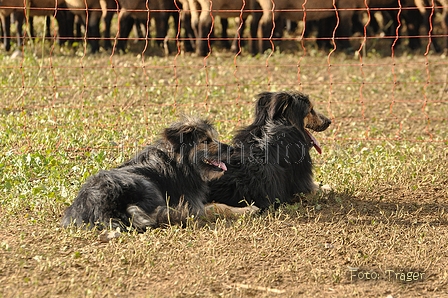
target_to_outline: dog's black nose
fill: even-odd
[[[324,116],[323,126],[323,130],[327,129],[330,125],[332,122],[329,118],[325,117]]]

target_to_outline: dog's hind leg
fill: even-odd
[[[160,212],[159,208],[163,208],[164,207],[159,207],[153,212],[149,214],[146,212],[140,207],[136,205],[129,205],[126,210],[130,217],[129,221],[131,222],[132,226],[138,230],[144,231],[147,228],[154,228],[158,226],[157,215]]]
[[[144,231],[148,228],[156,228],[165,225],[181,225],[185,224],[187,219],[191,214],[187,204],[181,202],[175,207],[171,207],[167,205],[163,206],[158,206],[153,212],[149,213],[144,210],[140,207],[136,205],[129,205],[126,210],[130,218],[131,225],[139,231]]]

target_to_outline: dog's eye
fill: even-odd
[[[203,140],[199,143],[206,145],[207,144],[211,144],[213,141],[214,140],[206,139],[204,140]]]

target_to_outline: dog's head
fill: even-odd
[[[330,119],[315,110],[313,105],[308,96],[299,92],[264,92],[258,95],[255,114],[256,119],[254,124],[259,125],[263,125],[270,121],[285,121],[301,131],[305,132],[309,139],[311,145],[315,147],[318,152],[321,153],[320,145],[308,129],[319,132],[328,128],[331,123]]]
[[[211,123],[206,120],[199,119],[190,117],[180,122],[174,123],[163,131],[163,136],[170,144],[178,162],[183,163],[187,163],[197,170],[204,181],[208,181],[219,178],[227,171],[227,167],[223,161],[227,161],[227,159],[233,149],[229,145],[219,142],[217,138],[218,136],[217,132]]]

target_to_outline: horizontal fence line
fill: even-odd
[[[372,7],[368,6],[349,8],[351,7],[339,8],[336,4],[336,8],[307,8],[303,9],[298,7],[296,8],[288,8],[280,9],[274,8],[274,12],[325,12],[348,11],[360,12],[369,11],[373,12],[382,11],[401,11],[425,9],[430,11],[443,9],[446,6],[438,5],[417,7],[419,6],[385,7]],[[39,7],[9,6],[0,6],[1,8],[7,10],[18,10],[34,12],[35,11],[45,11],[52,12],[57,11],[90,12],[103,12],[102,8],[79,8],[53,7]],[[190,13],[201,12],[200,8],[196,10],[188,9],[152,9],[149,6],[149,9],[126,9],[127,12],[134,13],[178,13],[181,11]],[[242,7],[239,9],[214,9],[212,5],[211,12],[226,13],[233,13],[238,14],[242,12],[247,13],[262,13],[263,9],[257,9],[251,8],[247,5]],[[107,8],[106,11],[115,13],[121,9],[118,7],[116,8]],[[206,11],[210,12],[209,7]],[[272,12],[272,9],[268,10]]]
[[[448,120],[448,118],[432,117],[425,116],[419,117],[409,117],[404,120],[399,120],[402,118],[394,117],[381,117],[379,121],[377,117],[371,116],[362,118],[356,117],[351,118],[349,117],[339,117],[333,120],[333,125],[340,124],[350,123],[354,121],[357,122],[364,122],[368,121],[372,119],[376,119],[376,122],[368,122],[372,124],[372,125],[382,123],[389,121],[394,124],[411,122],[417,120],[423,120],[422,124],[428,125],[428,121],[438,121],[442,122]],[[53,127],[56,129],[62,127],[68,127],[72,125],[69,123],[64,124],[59,122],[56,120],[52,120],[43,123],[49,124],[49,127]],[[109,128],[110,126],[109,124],[105,125],[97,124],[89,124],[90,127]],[[221,120],[220,118],[219,122],[226,123],[233,123],[233,120]],[[23,125],[24,128],[28,128],[25,122]],[[62,116],[59,118],[63,118]]]
[[[14,112],[21,111],[27,109],[42,109],[46,108],[57,109],[79,109],[91,107],[93,105],[99,108],[120,109],[130,107],[137,105],[143,108],[158,107],[173,107],[174,103],[178,108],[183,107],[198,106],[196,107],[204,106],[204,103],[186,104],[179,102],[172,102],[168,104],[158,103],[147,103],[143,104],[139,102],[135,103],[115,105],[103,105],[99,104],[85,105],[81,104],[77,105],[74,104],[70,105],[66,105],[63,101],[59,104],[37,105],[18,104],[14,109],[10,106],[5,105],[1,105],[0,109],[3,109],[3,113],[7,112],[10,110]],[[408,103],[413,103],[418,104],[420,108],[424,105],[439,103],[448,103],[448,100],[427,100],[423,99],[413,101],[397,100],[393,100],[394,105],[395,104]],[[355,102],[333,101],[332,100],[331,105],[361,105],[359,101]],[[368,99],[362,104],[369,105],[369,103],[391,103],[392,100],[387,101],[376,101],[368,102]],[[236,105],[235,102],[219,102],[219,106]],[[337,117],[340,119],[363,119],[376,118],[372,116],[373,117],[357,118],[353,117],[349,118]],[[315,103],[327,103],[329,101],[313,99]],[[446,120],[447,118],[440,118],[428,117],[428,119],[433,119]],[[241,100],[241,104],[253,103],[251,102]],[[385,109],[389,109],[388,105]],[[388,117],[380,117],[384,119]],[[417,119],[424,119],[423,118],[415,118]],[[47,101],[51,101],[51,99]]]
[[[444,34],[434,34],[436,33],[428,35],[405,35],[401,34],[397,35],[367,36],[359,35],[361,36],[346,36],[324,37],[299,37],[301,36],[293,37],[266,37],[262,38],[245,36],[235,37],[209,37],[199,38],[177,37],[147,37],[149,38],[141,37],[111,37],[107,38],[103,37],[62,37],[68,41],[73,41],[106,40],[113,41],[117,40],[140,41],[150,40],[159,41],[193,41],[198,40],[209,41],[232,41],[236,39],[243,41],[271,40],[274,41],[297,41],[334,40],[338,40],[342,39],[355,41],[367,39],[368,40],[379,39],[383,40],[388,39],[409,39],[409,38],[416,39],[443,38],[448,36]],[[28,39],[29,37],[26,31],[24,31],[24,35],[20,36],[20,38]],[[44,37],[45,40],[57,40],[53,37]],[[18,38],[17,36],[11,35],[5,37],[12,39]],[[32,38],[40,38],[42,37],[36,36]]]
[[[322,144],[327,143],[349,142],[360,142],[364,141],[373,142],[399,142],[422,143],[427,143],[429,140],[432,143],[439,145],[448,144],[448,139],[439,140],[427,139],[420,139],[416,138],[412,139],[396,137],[398,138],[347,138],[343,137],[333,138],[319,138],[319,139]],[[100,146],[76,147],[77,148],[64,147],[61,145],[56,148],[61,149],[67,152],[89,152],[95,150],[103,150],[107,151],[129,149],[144,148],[159,137],[155,135],[153,138],[149,139],[147,144],[133,145],[129,143],[131,145],[122,145]],[[21,150],[24,148],[16,148],[12,150]],[[139,139],[135,139],[135,141]]]
[[[409,124],[415,125],[419,119],[418,125],[419,124],[423,126],[431,125],[427,122],[437,122],[441,123],[447,121],[448,118],[428,118],[424,117],[418,118],[411,118],[404,120],[397,119],[383,118],[374,122],[369,122],[374,117],[367,117],[362,119],[358,118],[343,118],[339,117],[333,120],[332,125],[338,125],[342,124],[347,125],[354,122],[368,123],[372,126],[366,126],[361,129],[357,132],[365,132],[370,130],[367,128],[375,127],[375,125],[387,123],[388,124],[398,125]],[[59,123],[56,117],[52,124],[50,121],[44,122],[48,125],[42,125],[38,127],[45,127],[49,129],[54,128],[55,130],[72,126],[71,121],[68,121],[71,123]],[[115,125],[110,124],[106,126],[100,125],[89,124],[88,127],[92,128],[92,127],[96,128],[109,129]],[[219,123],[232,123],[235,121],[225,120],[220,120]],[[393,132],[386,134],[401,134],[402,128],[396,128],[399,133]],[[23,124],[22,129],[29,129],[32,127]],[[335,137],[333,137],[340,140],[340,137]],[[116,123],[115,126],[119,126]]]
[[[364,62],[342,63],[334,62],[328,63],[328,61],[320,63],[304,62],[299,55],[297,58],[297,63],[289,64],[276,63],[275,66],[264,65],[260,64],[248,64],[244,63],[238,64],[221,65],[217,64],[207,64],[206,68],[211,69],[223,69],[243,67],[247,67],[260,68],[260,65],[263,68],[275,67],[282,68],[296,68],[304,66],[323,66],[336,67],[353,66],[366,68],[376,66],[387,66],[391,67],[404,66],[411,66],[418,65],[422,66],[435,65],[448,65],[448,61],[445,62],[442,60],[430,62],[429,61],[415,62],[415,63],[410,60],[401,63],[396,61],[385,63],[368,63]],[[80,61],[84,61],[82,64],[74,66],[64,65],[64,69],[110,69],[110,70],[123,68],[124,69],[133,69],[137,70],[146,69],[171,69],[175,68],[180,69],[184,68],[189,69],[205,69],[204,64],[188,65],[179,65],[174,63],[167,65],[150,65],[143,63],[141,65],[120,65],[121,61],[117,61],[118,63],[113,63],[113,56],[112,59],[111,64],[106,66],[96,65],[90,60],[79,58]],[[34,65],[26,66],[27,69],[51,69],[60,68],[60,65]],[[10,69],[22,69],[22,66],[7,66],[5,65],[1,68]],[[58,58],[62,56],[47,56],[44,59]],[[131,59],[135,64],[136,64],[135,59]],[[257,62],[265,62],[261,60]],[[90,67],[89,64],[94,64]],[[123,56],[117,55],[119,57]],[[127,62],[132,62],[128,60]]]
[[[234,83],[218,84],[220,83],[196,84],[193,86],[190,84],[183,84],[164,82],[162,83],[157,83],[145,85],[142,84],[130,86],[122,85],[107,85],[103,86],[93,85],[64,85],[42,86],[37,86],[33,83],[29,84],[33,86],[20,85],[20,86],[0,87],[0,89],[9,89],[27,91],[25,90],[46,89],[64,89],[68,90],[73,89],[113,89],[118,88],[129,89],[133,89],[137,87],[144,88],[150,88],[159,86],[175,88],[182,88],[193,87],[197,88],[220,87],[226,86],[233,87],[238,87],[259,85],[261,83]],[[343,85],[360,87],[361,85],[368,86],[377,86],[388,85],[395,86],[407,84],[413,84],[433,86],[442,85],[442,87],[445,83],[444,81],[436,82],[425,82],[405,81],[401,80],[385,82],[359,82],[355,83],[347,82],[329,82],[325,79],[329,86],[338,86]],[[312,83],[308,82],[306,84],[302,83],[302,85],[311,86],[322,86],[322,81]],[[273,85],[278,86],[291,86],[291,84],[270,83]]]
[[[438,146],[443,145],[448,145],[448,139],[444,140],[436,140],[414,139],[388,138],[341,138],[335,139],[325,138],[320,138],[322,145],[327,144],[343,142],[376,142],[380,143],[387,142],[391,142],[395,143],[397,142],[420,143],[428,143],[428,141]],[[110,151],[137,150],[133,153],[136,153],[144,148],[157,138],[151,139],[153,140],[148,140],[148,144],[135,145],[131,145],[125,146],[126,145],[102,146],[82,147],[74,148],[64,147],[61,145],[53,148],[59,150],[63,150],[64,152],[79,153],[83,153],[95,151]],[[19,152],[22,154],[35,151],[30,148],[26,148],[26,146],[21,148],[15,148],[9,151]],[[325,152],[325,149],[322,151]],[[222,141],[226,142],[225,140]]]

